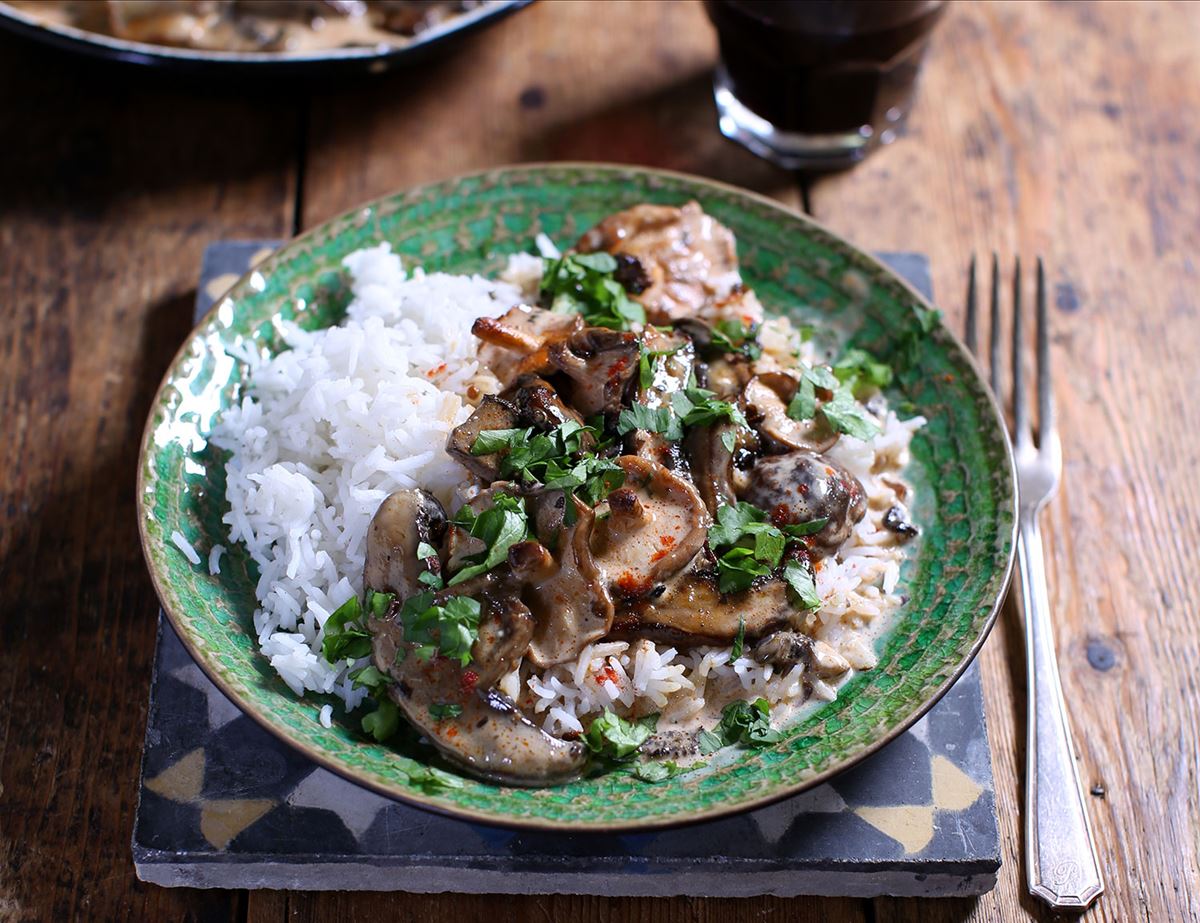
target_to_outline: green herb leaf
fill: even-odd
[[[388,678],[373,665],[368,665],[349,674],[350,678],[356,685],[371,689],[384,686],[388,683]]]
[[[806,609],[817,609],[822,605],[822,600],[816,588],[815,579],[810,567],[798,560],[788,561],[784,568],[781,576],[794,593],[796,598],[801,606]]]
[[[430,716],[437,720],[442,720],[459,716],[463,711],[462,706],[455,703],[435,703],[429,707]]]
[[[749,588],[756,578],[770,574],[772,567],[755,559],[753,549],[734,547],[719,557],[717,561],[718,585],[722,594],[741,592]]]
[[[705,760],[691,763],[686,766],[680,766],[677,762],[670,760],[664,761],[642,761],[634,763],[626,772],[642,781],[650,783],[658,783],[690,771],[701,768],[706,764]]]
[[[752,360],[761,358],[762,350],[757,340],[760,325],[748,325],[735,318],[718,320],[712,330],[712,337],[708,352],[741,354]]]
[[[732,702],[723,709],[721,721],[712,731],[702,731],[699,736],[700,752],[707,755],[723,747],[736,744],[750,748],[755,748],[769,745],[781,739],[781,733],[770,727],[770,708],[766,699],[758,698],[754,702],[740,701]]]
[[[534,432],[531,428],[519,429],[520,428],[508,429],[486,430],[479,432],[470,450],[473,456],[489,455],[498,452],[510,450],[516,445],[526,442]]]
[[[770,711],[769,704],[765,698],[758,698],[754,702],[738,701],[729,704],[723,709],[722,716],[717,732],[724,741],[751,748],[765,746],[776,742],[781,738],[781,734],[770,727]]]
[[[739,615],[739,623],[738,630],[731,648],[730,658],[730,662],[735,661],[741,657],[744,649],[746,624],[744,615]]]
[[[699,748],[702,755],[710,755],[727,745],[721,735],[713,731],[703,730],[698,735]]]
[[[893,372],[889,366],[875,359],[870,353],[860,348],[851,348],[833,365],[833,372],[839,382],[844,383],[854,380],[865,390],[887,387],[892,382]]]
[[[367,607],[373,616],[380,618],[384,617],[395,599],[395,595],[390,593],[384,593],[372,590],[368,590],[367,595]]]
[[[566,254],[548,264],[544,270],[540,286],[541,301],[553,311],[560,313],[580,313],[589,325],[628,330],[635,326],[644,326],[646,319],[644,307],[629,297],[624,288],[613,276],[618,262],[608,253],[586,254]]]
[[[373,737],[378,742],[384,742],[394,735],[400,726],[400,715],[398,707],[389,699],[385,696],[377,699],[376,708],[363,716],[361,720],[362,730]]]
[[[607,708],[603,713],[592,721],[583,737],[583,742],[592,753],[601,758],[613,761],[622,761],[631,758],[642,744],[654,733],[658,718],[657,714],[651,715],[638,721],[629,721],[618,716]]]
[[[643,390],[651,387],[654,381],[658,360],[673,355],[686,347],[686,342],[671,348],[662,350],[650,350],[643,340],[640,344],[639,363],[639,385]]]
[[[855,379],[850,379],[839,387],[832,400],[826,402],[821,406],[820,411],[832,427],[837,431],[862,440],[868,440],[882,432],[881,428],[854,396]]]
[[[801,523],[782,526],[782,531],[787,535],[793,537],[801,537],[817,533],[828,523],[828,517],[818,518]]]
[[[491,569],[506,560],[509,549],[514,545],[525,540],[529,534],[528,518],[521,500],[508,494],[501,492],[494,495],[492,507],[477,514],[468,506],[462,507],[452,522],[485,544],[485,551],[468,559],[469,565],[458,571],[449,581],[449,586],[454,586]]]
[[[688,387],[683,390],[673,393],[671,400],[672,406],[685,427],[710,425],[722,420],[727,420],[741,427],[748,427],[748,423],[739,408],[732,403],[717,399],[714,392],[696,387]]]
[[[405,641],[417,646],[412,651],[419,660],[428,660],[436,654],[458,660],[463,667],[470,662],[472,647],[478,636],[481,607],[479,601],[463,596],[453,597],[440,606],[434,603],[434,594],[425,591],[406,600],[399,614]]]
[[[641,403],[635,402],[621,412],[618,418],[618,433],[624,435],[634,430],[640,429],[661,434],[669,441],[679,441],[683,436],[683,426],[669,405],[651,408]]]
[[[346,659],[357,659],[367,656],[371,653],[371,642],[370,637],[361,623],[363,612],[358,598],[353,596],[335,610],[325,622],[322,652],[326,660],[332,663]]]

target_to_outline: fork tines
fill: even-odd
[[[1018,256],[1014,262],[1012,285],[1013,315],[1011,337],[1011,352],[1013,435],[1017,448],[1033,445],[1032,428],[1026,381],[1023,373],[1024,335],[1021,264]],[[1038,431],[1043,440],[1054,432],[1054,416],[1050,377],[1047,302],[1044,265],[1040,256],[1036,263],[1036,354],[1038,409]],[[1003,327],[999,257],[993,252],[991,262],[988,361],[991,388],[999,401],[1004,405]],[[971,352],[979,356],[979,327],[978,292],[976,258],[972,257],[969,270],[964,342]]]

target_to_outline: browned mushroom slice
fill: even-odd
[[[608,495],[608,514],[593,530],[591,546],[596,562],[605,573],[612,593],[626,600],[643,596],[688,564],[703,547],[711,521],[703,502],[692,484],[658,464],[636,456],[623,456],[616,461],[625,472],[625,485]]]
[[[672,394],[685,388],[692,374],[696,352],[690,339],[676,333],[664,332],[649,326],[643,334],[643,345],[647,351],[651,378],[648,385],[638,384],[637,401],[652,409],[669,405]],[[678,442],[669,441],[662,434],[637,428],[626,435],[626,443],[629,453],[663,465],[671,470],[686,474],[689,469],[686,455]]]
[[[770,372],[757,375],[746,384],[740,399],[740,403],[748,422],[764,438],[768,452],[786,452],[804,449],[822,453],[834,445],[840,436],[820,414],[809,420],[795,420],[787,415],[788,404],[794,396],[798,383],[792,376],[782,372]]]
[[[540,377],[528,375],[517,380],[502,396],[510,401],[516,409],[522,425],[531,426],[541,430],[550,430],[569,420],[582,424],[584,420],[578,412],[564,403],[550,384]]]
[[[394,492],[380,505],[368,528],[364,581],[367,587],[396,593],[405,598],[422,590],[418,577],[424,569],[440,574],[441,566],[438,557],[418,558],[418,547],[422,542],[437,548],[447,527],[446,513],[439,501],[424,490],[412,489]]]
[[[376,668],[394,680],[387,692],[411,724],[448,758],[481,778],[510,785],[537,786],[562,782],[577,776],[587,762],[583,744],[556,739],[527,719],[510,699],[491,687],[498,678],[518,663],[533,631],[533,618],[522,602],[501,586],[496,593],[482,593],[480,634],[472,649],[472,660],[465,669],[449,658],[418,659],[405,642],[401,625],[396,620],[371,618],[368,627],[373,637],[373,657]]]
[[[624,610],[616,622],[614,636],[632,633],[683,646],[704,644],[729,645],[738,634],[744,618],[746,638],[755,638],[773,629],[787,625],[799,612],[789,600],[785,584],[778,578],[769,579],[742,592],[726,595],[720,594],[715,575],[700,563],[689,568],[667,583],[662,593],[639,602]]]
[[[577,246],[581,252],[603,251],[625,254],[638,261],[649,284],[635,298],[646,307],[649,321],[662,324],[693,315],[705,305],[726,297],[738,282],[736,248],[733,235],[728,229],[703,212],[697,203],[689,202],[681,208],[660,205],[642,204],[609,216],[582,236]]]
[[[555,554],[557,567],[552,576],[537,583],[528,584],[522,596],[536,617],[537,623],[528,653],[530,660],[540,668],[574,659],[586,645],[603,636],[611,626],[614,613],[613,603],[589,546],[594,524],[594,511],[573,497],[576,519],[572,525],[560,528]]]
[[[756,643],[750,653],[751,657],[759,663],[787,667],[800,663],[804,664],[808,670],[823,678],[834,677],[850,670],[850,663],[828,644],[814,639],[805,634],[789,630],[780,630],[767,635]]]
[[[497,318],[482,317],[476,320],[471,332],[484,342],[479,351],[480,362],[489,368],[506,388],[524,374],[546,374],[555,370],[548,357],[548,346],[557,340],[564,339],[582,330],[584,326],[582,317],[575,314],[561,314],[530,306],[519,305]]]
[[[843,467],[811,451],[797,451],[786,454],[760,459],[751,473],[749,487],[743,492],[745,500],[764,510],[777,525],[797,524],[823,518],[828,520],[827,524],[810,538],[815,551],[832,552],[848,538],[853,528],[865,516],[866,498],[861,483]]]
[[[693,427],[685,438],[685,447],[690,462],[692,478],[710,514],[715,516],[718,506],[735,503],[733,452],[727,444],[736,434],[738,427],[726,421],[710,426]]]
[[[501,454],[473,455],[472,449],[481,432],[517,428],[520,422],[517,408],[507,401],[492,394],[484,397],[467,420],[452,430],[447,442],[446,451],[470,471],[489,483],[499,477]]]
[[[596,327],[585,329],[566,340],[557,341],[548,347],[548,355],[551,363],[571,380],[570,401],[585,417],[619,408],[627,384],[638,371],[639,343],[637,336],[631,333]]]

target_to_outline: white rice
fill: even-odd
[[[329,663],[321,656],[322,627],[332,611],[361,591],[367,526],[381,501],[397,489],[421,486],[453,510],[462,499],[466,473],[443,450],[448,432],[468,417],[467,390],[496,391],[495,381],[476,361],[471,325],[478,316],[500,314],[537,288],[544,259],[529,254],[513,257],[501,280],[406,271],[386,243],[354,253],[345,260],[354,296],[344,324],[311,333],[286,323],[279,325],[288,349],[270,360],[249,352],[245,397],[223,415],[212,441],[233,453],[227,465],[228,539],[243,542],[260,571],[254,625],[263,654],[292,690],[335,694],[352,710],[366,695],[347,676],[360,662]],[[555,733],[583,730],[583,717],[609,707],[626,716],[662,712],[662,724],[707,722],[732,698],[766,697],[772,704],[799,705],[808,697],[833,698],[837,689],[797,666],[781,671],[744,656],[730,664],[730,649],[703,648],[684,652],[645,641],[593,643],[574,661],[535,674],[527,665],[502,678],[499,687]],[[882,409],[883,432],[869,443],[844,436],[828,454],[860,478],[870,509],[837,556],[822,561],[815,578],[824,605],[808,619],[810,630],[859,670],[874,666],[873,639],[902,600],[897,591],[903,551],[880,521],[905,489],[897,474],[908,461],[908,445],[922,418],[905,421]],[[765,331],[767,352],[791,357],[792,340],[786,329]],[[194,565],[201,560],[182,534],[171,538]],[[538,239],[542,258],[558,254],[551,241]],[[221,546],[213,546],[209,570],[218,573]],[[332,711],[325,706],[319,718],[326,727]]]
[[[220,559],[225,551],[225,546],[217,544],[211,548],[208,560],[208,567],[210,575],[220,575]]]
[[[415,272],[409,278],[387,244],[353,253],[343,262],[351,278],[353,299],[342,325],[310,333],[286,322],[280,328],[289,349],[268,360],[250,354],[245,397],[225,413],[211,438],[233,454],[226,466],[229,540],[243,542],[260,571],[254,625],[264,654],[297,695],[307,690],[338,695],[354,708],[364,695],[348,679],[351,662],[329,663],[320,655],[323,623],[340,604],[361,592],[367,526],[381,501],[395,490],[422,486],[451,507],[465,472],[443,451],[448,432],[470,415],[463,397],[472,382],[494,391],[490,376],[480,372],[470,328],[477,316],[501,314],[521,298],[517,287],[476,277]]]
[[[170,537],[172,542],[184,555],[189,562],[194,565],[199,564],[201,559],[195,549],[182,533],[176,530],[172,532]]]

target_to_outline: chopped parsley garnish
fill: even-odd
[[[628,767],[627,772],[642,781],[652,783],[664,781],[686,772],[701,768],[705,765],[707,761],[699,761],[683,766],[672,760],[662,761],[639,761]]]
[[[375,709],[362,717],[361,725],[364,732],[371,735],[377,742],[384,742],[395,734],[400,727],[401,719],[398,707],[385,695],[376,698],[377,705]]]
[[[692,386],[671,394],[670,406],[652,408],[645,404],[635,402],[618,416],[618,433],[624,435],[634,430],[641,429],[661,434],[668,441],[676,442],[683,438],[685,427],[708,426],[727,420],[741,427],[748,427],[748,423],[740,410],[735,404],[718,399],[713,391]],[[732,451],[736,438],[732,432],[722,433],[722,440],[727,450]]]
[[[529,535],[529,523],[522,499],[500,492],[493,497],[493,506],[477,514],[469,505],[463,505],[451,522],[485,544],[485,550],[467,559],[468,565],[457,572],[449,581],[450,587],[484,573],[506,560],[509,549],[514,545],[527,539]]]
[[[368,656],[371,652],[371,640],[362,621],[363,609],[357,596],[353,596],[335,610],[325,622],[322,652],[326,660],[332,664],[346,659],[355,660]]]
[[[716,322],[712,330],[712,338],[707,352],[742,354],[752,361],[761,358],[762,350],[757,340],[760,324],[748,325],[737,319],[723,319]]]
[[[767,521],[766,513],[749,503],[739,502],[735,505],[724,505],[718,508],[716,516],[717,522],[709,529],[708,542],[717,557],[718,583],[721,593],[739,592],[749,588],[756,578],[768,575],[780,564],[789,538],[797,538],[817,532],[826,525],[828,519],[819,519],[793,525],[778,527]]]
[[[699,736],[701,753],[707,755],[726,746],[736,744],[749,748],[763,747],[774,743],[781,739],[781,733],[770,726],[770,708],[766,698],[758,698],[753,703],[740,700],[729,704],[723,709],[721,721],[712,731],[702,731]]]
[[[745,630],[746,628],[744,615],[739,615],[739,623],[738,630],[733,642],[729,659],[731,663],[741,657],[743,653],[745,640]]]
[[[663,406],[652,408],[642,403],[634,402],[627,408],[622,410],[618,418],[617,430],[619,434],[624,435],[632,431],[640,429],[662,434],[667,441],[679,441],[683,436],[683,425],[670,406]]]
[[[740,410],[734,404],[718,399],[713,391],[696,387],[689,387],[673,394],[671,399],[672,407],[685,427],[711,425],[722,420],[728,420],[742,427],[748,427],[748,423]]]
[[[452,597],[441,605],[435,604],[433,592],[425,592],[409,597],[400,609],[399,618],[403,627],[405,641],[416,645],[414,652],[417,659],[426,660],[438,655],[457,660],[464,666],[470,662],[472,647],[478,636],[481,607],[479,601],[463,596]]]
[[[832,370],[821,366],[804,370],[796,393],[787,410],[788,416],[797,420],[813,419],[819,412],[834,430],[864,440],[870,439],[880,432],[880,428],[856,399],[854,393],[858,377],[852,375],[842,382]],[[832,398],[818,406],[815,392],[817,388],[832,392]]]
[[[643,306],[629,297],[624,287],[614,276],[618,266],[617,260],[608,253],[598,252],[586,254],[566,254],[548,264],[543,273],[540,285],[541,301],[555,313],[580,313],[589,325],[625,330],[646,324],[646,316]]]
[[[603,713],[592,721],[582,738],[585,745],[592,754],[603,760],[619,762],[632,758],[643,743],[653,734],[657,724],[658,714],[653,714],[636,721],[625,720],[609,709],[605,709]]]
[[[530,486],[543,486],[553,489],[562,489],[569,497],[578,495],[588,506],[594,506],[624,482],[624,472],[616,462],[583,448],[590,441],[598,450],[603,448],[599,428],[568,420],[548,432],[540,433],[531,428],[525,429],[484,431],[480,433],[471,449],[472,455],[485,455],[505,449],[500,459],[500,476]],[[573,503],[568,502],[565,513],[568,524],[574,521],[575,512]]]
[[[430,716],[437,720],[442,720],[455,717],[461,715],[463,710],[461,706],[455,703],[435,703],[429,707]]]
[[[816,609],[820,607],[822,600],[816,588],[815,578],[810,566],[800,560],[794,560],[788,562],[784,567],[782,574],[783,579],[794,593],[801,606],[805,609]]]
[[[833,364],[833,373],[840,383],[846,383],[852,381],[856,382],[856,391],[865,391],[871,388],[886,388],[893,380],[893,372],[890,366],[877,360],[865,350],[858,348],[850,348]]]
[[[639,357],[639,384],[642,389],[648,389],[653,383],[655,375],[655,370],[659,360],[673,355],[686,347],[686,342],[668,349],[654,350],[647,348],[645,342],[641,342]]]

